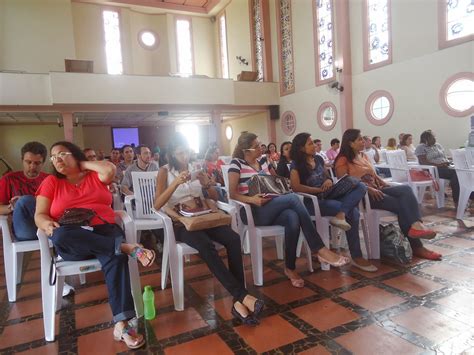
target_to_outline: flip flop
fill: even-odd
[[[130,255],[132,258],[137,259],[141,263],[143,267],[148,267],[152,265],[156,257],[156,253],[152,250],[143,248],[143,246],[139,245],[137,245],[133,250]]]
[[[134,328],[127,324],[122,330],[114,329],[113,334],[115,340],[124,342],[128,348],[133,349],[137,349],[143,346],[146,342],[143,336],[137,333]]]

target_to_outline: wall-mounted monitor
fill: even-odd
[[[113,147],[120,148],[127,144],[129,145],[133,143],[136,147],[139,145],[139,135],[138,128],[112,128]]]

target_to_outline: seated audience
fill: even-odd
[[[415,148],[413,144],[413,138],[411,134],[404,134],[404,135],[400,143],[400,149],[404,151],[405,151],[408,163],[409,162],[418,162],[417,156],[416,156],[415,152]]]
[[[204,160],[205,160],[205,169],[210,178],[212,178],[214,182],[216,182],[224,186],[224,180],[222,174],[221,166],[226,164],[221,160],[219,159],[220,153],[219,148],[215,145],[211,145],[206,152]]]
[[[337,267],[342,266],[350,262],[348,258],[334,253],[324,246],[323,242],[317,232],[309,214],[297,195],[293,193],[283,195],[273,198],[266,197],[260,194],[252,196],[248,195],[249,187],[247,183],[252,176],[259,174],[274,174],[273,168],[265,162],[261,164],[258,159],[261,155],[261,145],[254,133],[245,132],[241,134],[233,154],[233,158],[229,171],[229,193],[231,198],[251,205],[254,221],[256,226],[281,225],[285,230],[285,274],[290,280],[292,285],[299,288],[304,287],[304,281],[295,270],[296,250],[301,228],[311,250],[318,258],[320,262],[325,262]],[[243,209],[241,209],[241,219],[246,223],[246,216]]]
[[[340,140],[336,138],[333,138],[330,142],[331,148],[326,151],[326,155],[330,163],[333,164],[333,163],[339,152],[340,142]]]
[[[390,151],[397,150],[397,143],[395,138],[389,138],[386,146],[385,149]]]
[[[420,164],[425,165],[432,165],[437,167],[439,177],[443,179],[449,179],[451,187],[453,199],[456,206],[457,206],[459,198],[459,183],[455,169],[450,166],[450,162],[447,157],[442,146],[436,142],[436,138],[434,134],[431,130],[425,130],[420,137],[420,143],[416,148],[415,153]],[[474,198],[474,192],[471,196],[471,199]]]
[[[280,159],[280,155],[277,151],[275,143],[271,142],[273,143],[269,143],[268,148],[268,153],[271,160],[276,164],[277,164]]]
[[[402,142],[403,136],[406,134],[404,133],[400,133],[398,136],[398,141],[399,141],[397,145],[398,150],[399,149],[401,145],[401,140]]]
[[[323,150],[322,152],[322,143],[320,139],[314,139],[313,143],[314,143],[316,151],[316,154],[320,156],[324,161],[325,162],[325,166],[330,167],[331,165],[331,163],[326,154]]]
[[[364,144],[362,151],[364,152],[364,153],[368,158],[371,164],[374,166],[380,161],[380,156],[377,148],[372,144],[372,140],[370,136],[363,136]]]
[[[426,249],[419,238],[430,239],[436,237],[436,232],[427,228],[423,223],[417,200],[411,188],[407,185],[388,186],[376,173],[366,154],[362,152],[365,142],[358,129],[349,129],[344,132],[342,140],[340,153],[336,159],[335,166],[337,176],[340,177],[346,174],[359,178],[367,185],[371,208],[380,209],[389,211],[397,215],[399,226],[402,232],[408,239],[413,250],[413,254],[418,257],[433,260],[441,260],[441,254]]]
[[[382,149],[381,138],[380,136],[376,136],[372,137],[372,146],[378,150],[380,150]]]
[[[160,154],[161,152],[160,147],[156,146],[157,147],[153,148],[153,157],[152,157],[155,162],[160,166],[161,166],[160,163]]]
[[[85,148],[83,151],[83,152],[85,156],[88,161],[97,161],[98,159],[96,154],[94,150],[90,148]]]
[[[181,224],[174,224],[174,233],[177,240],[185,243],[199,251],[199,255],[206,263],[213,274],[233,297],[232,315],[247,325],[257,325],[259,322],[257,317],[264,307],[264,302],[253,297],[245,288],[244,272],[241,251],[240,236],[228,226],[223,226],[195,231],[189,231]],[[203,198],[203,189],[207,191],[210,198],[217,201],[217,196],[211,187],[209,177],[203,171],[198,175],[196,180],[191,181],[190,149],[184,136],[177,132],[170,141],[168,150],[169,164],[160,168],[157,181],[157,191],[154,206],[159,209],[166,205],[172,209],[179,203],[197,196]],[[228,262],[228,269],[215,248],[214,241],[224,246],[227,250]]]
[[[286,141],[281,144],[280,151],[280,159],[277,166],[276,173],[277,175],[282,176],[289,178],[290,176],[290,171],[287,165],[291,163],[290,151],[291,149],[291,143],[290,141]]]
[[[121,158],[120,150],[116,148],[112,148],[111,152],[110,153],[110,160],[116,167],[119,165]]]
[[[105,154],[103,150],[101,149],[100,148],[97,152],[97,160],[99,161],[103,161],[105,158]]]
[[[121,183],[121,192],[126,195],[132,195],[133,191],[132,172],[143,172],[158,171],[159,167],[157,163],[152,160],[151,151],[147,146],[143,145],[139,145],[136,149],[137,149],[137,160],[130,165],[125,172],[123,179]]]
[[[54,174],[47,177],[42,183],[37,192],[37,204],[35,216],[36,225],[49,236],[58,254],[66,261],[76,261],[97,258],[101,264],[109,294],[109,303],[111,307],[115,325],[113,333],[115,340],[124,342],[130,349],[136,349],[144,345],[145,341],[144,337],[136,332],[127,321],[136,316],[131,291],[128,266],[128,255],[137,259],[144,266],[151,266],[155,258],[154,252],[137,245],[123,243],[124,234],[120,227],[115,224],[114,212],[111,207],[112,197],[106,186],[113,181],[115,173],[115,166],[107,161],[87,161],[85,156],[79,147],[69,142],[56,142],[51,148],[51,159],[54,169]],[[89,229],[79,225],[60,225],[58,221],[65,211],[70,208],[85,208],[94,210],[97,214],[92,220]]]
[[[352,259],[352,264],[356,267],[369,272],[374,272],[378,269],[368,261],[362,257],[362,252],[360,247],[359,226],[359,222],[360,216],[358,208],[359,202],[363,199],[367,189],[366,185],[361,182],[359,182],[354,189],[342,196],[336,199],[318,199],[320,211],[322,216],[335,216],[330,220],[330,224],[345,231]],[[333,183],[325,168],[323,159],[317,155],[314,143],[309,133],[299,133],[294,138],[292,142],[291,156],[293,160],[291,167],[291,184],[293,191],[317,195],[330,189],[333,185]],[[309,199],[305,198],[305,204],[311,215],[315,214],[313,202]]]
[[[117,169],[116,174],[114,181],[120,184],[123,178],[124,174],[128,167],[132,165],[135,157],[134,148],[130,145],[124,145],[121,150],[122,150],[122,154],[123,160],[117,165]]]

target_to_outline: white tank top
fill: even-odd
[[[173,208],[177,204],[193,198],[195,197],[199,197],[203,198],[202,187],[199,180],[197,179],[193,181],[189,181],[178,186],[168,201],[167,204],[168,207]],[[169,164],[163,166],[168,169],[167,182],[168,187],[179,175],[179,172],[173,168],[174,169],[170,169]],[[192,172],[192,167],[190,163],[188,166],[188,171]]]

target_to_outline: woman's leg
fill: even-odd
[[[457,206],[458,203],[460,190],[459,183],[455,169],[450,168],[446,167],[438,167],[438,174],[440,178],[445,179],[449,179],[450,181],[450,185],[452,190],[452,194],[455,205]]]
[[[360,202],[364,197],[367,191],[367,188],[365,184],[359,182],[354,189],[340,198],[336,199],[341,202],[340,211],[345,213],[346,216],[348,216],[354,208],[357,208]]]
[[[234,300],[242,301],[248,293],[240,281],[227,268],[218,253],[213,242],[214,237],[219,244],[221,241],[227,245],[232,251],[233,262],[235,262],[235,251],[237,247],[240,254],[240,239],[238,235],[234,233],[225,235],[225,234],[216,237],[215,231],[210,233],[209,230],[195,231],[188,231],[183,227],[175,228],[175,236],[177,240],[185,243],[199,251],[200,257],[205,261],[211,272],[234,298]]]
[[[286,268],[291,270],[295,270],[296,266],[296,253],[297,247],[300,231],[300,225],[298,216],[295,211],[289,209],[285,209],[287,210],[282,211],[279,216],[275,219],[274,223],[283,226],[285,229],[285,264]]]

